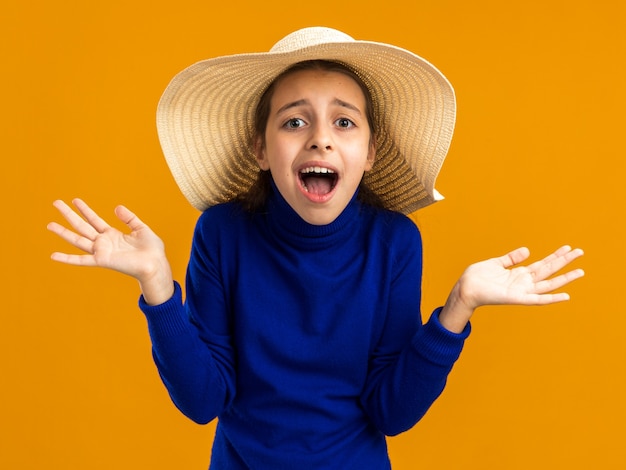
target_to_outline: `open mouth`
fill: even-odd
[[[335,187],[339,176],[331,169],[323,167],[314,166],[302,169],[299,173],[300,180],[305,191],[309,193],[321,196],[329,194]]]

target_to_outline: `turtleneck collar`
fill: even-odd
[[[272,179],[271,183],[272,191],[267,204],[268,214],[268,220],[276,236],[292,242],[322,245],[335,242],[351,234],[350,226],[352,225],[360,210],[360,203],[357,199],[357,190],[347,206],[334,221],[325,225],[314,225],[307,222],[287,203]]]

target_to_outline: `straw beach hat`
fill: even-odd
[[[367,41],[358,41],[339,31],[328,28],[314,27],[299,30],[288,35],[275,44],[269,52],[231,55],[205,60],[188,67],[173,78],[161,98],[157,112],[157,129],[165,158],[180,189],[193,206],[200,210],[232,199],[250,188],[259,172],[252,146],[255,108],[263,92],[279,74],[297,62],[320,59],[342,63],[354,71],[370,90],[374,105],[377,152],[375,166],[365,175],[365,182],[391,209],[407,214],[443,198],[433,187],[449,147],[454,127],[456,109],[454,91],[445,77],[427,61],[408,51],[391,45]]]

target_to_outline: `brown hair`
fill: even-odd
[[[281,73],[266,89],[260,99],[255,111],[254,124],[253,146],[257,139],[264,139],[267,123],[269,118],[271,101],[277,84],[287,76],[299,71],[315,70],[341,73],[353,79],[360,86],[365,98],[365,111],[370,131],[371,144],[375,145],[375,130],[374,125],[375,121],[373,100],[369,90],[357,73],[342,63],[324,60],[312,60],[296,63]],[[259,170],[257,178],[250,189],[236,198],[249,212],[256,212],[263,208],[271,192],[271,176],[269,171]],[[368,188],[362,180],[359,186],[358,199],[363,203],[380,208],[385,208],[384,203],[378,195]]]

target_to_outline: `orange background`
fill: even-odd
[[[422,468],[458,469],[625,468],[626,370],[624,287],[624,214],[625,4],[622,0],[432,1],[371,2],[243,0],[239,2],[118,0],[104,2],[7,0],[0,14],[2,155],[2,249],[4,304],[0,332],[0,469],[206,469],[214,425],[200,427],[187,420],[172,406],[153,366],[145,322],[137,307],[137,283],[116,273],[58,265],[49,260],[49,254],[66,246],[44,229],[48,221],[58,218],[50,202],[80,196],[111,220],[114,205],[125,202],[163,237],[177,278],[183,280],[192,229],[198,214],[181,196],[161,156],[154,125],[155,104],[173,74],[195,61],[218,55],[266,50],[283,35],[303,26],[325,25],[341,29],[354,37],[391,43],[415,51],[437,65],[456,87],[459,106],[457,133],[437,186],[447,199],[416,214],[425,242],[424,312],[443,302],[450,288],[467,264],[527,244],[536,258],[565,243],[585,248],[585,277],[570,288],[571,302],[547,307],[490,307],[479,310],[473,321],[474,331],[441,399],[414,429],[389,441],[394,470]]]

